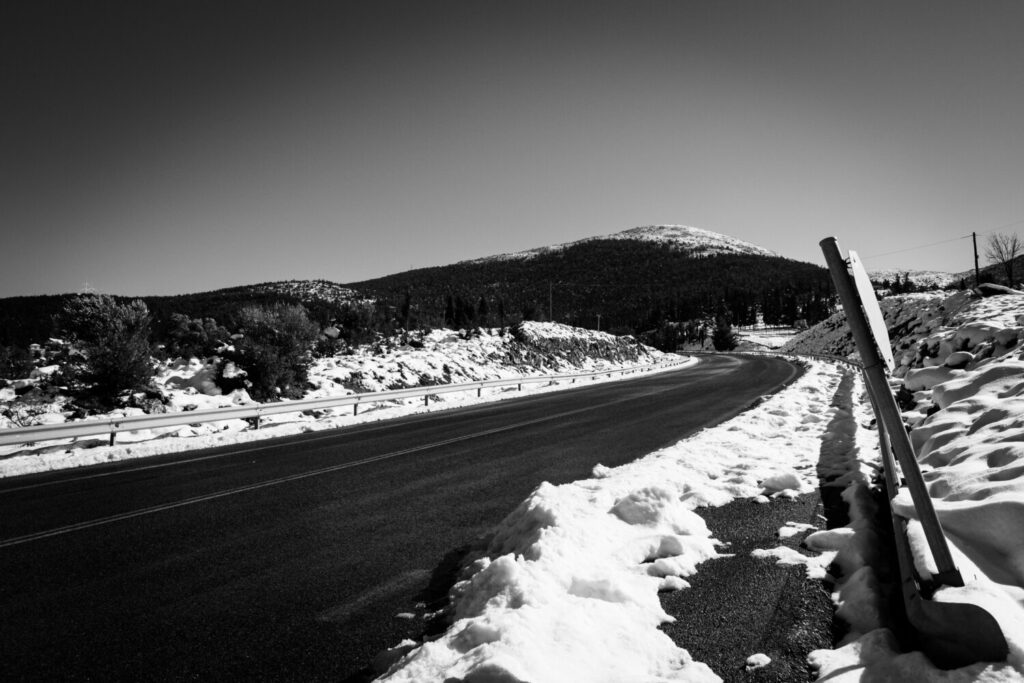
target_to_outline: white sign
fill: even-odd
[[[894,371],[895,365],[891,347],[891,341],[872,285],[865,269],[856,252],[851,250],[849,254],[849,261],[854,281],[861,300],[863,310],[881,356],[890,372]]]

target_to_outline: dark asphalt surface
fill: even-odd
[[[594,464],[617,466],[672,443],[699,428],[722,421],[796,375],[795,367],[779,359],[710,357],[695,368],[488,405],[258,443],[0,481],[0,680],[342,680],[356,675],[378,651],[422,632],[421,614],[432,585],[438,590],[460,550],[494,526],[542,481],[562,483],[589,476]]]
[[[829,592],[820,580],[807,579],[804,567],[777,565],[774,560],[751,557],[754,549],[769,549],[784,545],[797,549],[809,531],[781,541],[776,531],[790,521],[825,528],[824,510],[817,492],[792,501],[778,499],[764,506],[744,499],[717,508],[697,508],[715,538],[730,545],[722,551],[734,556],[702,563],[697,574],[688,579],[692,588],[660,595],[664,609],[678,619],[675,623],[663,625],[662,629],[697,660],[709,665],[727,683],[789,683],[814,680],[806,659],[811,650],[833,647],[833,606]],[[761,652],[773,660],[767,667],[746,672],[746,658]]]

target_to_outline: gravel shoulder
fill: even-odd
[[[734,556],[705,562],[690,580],[691,588],[661,595],[664,609],[678,620],[663,626],[663,630],[697,660],[706,663],[727,682],[738,681],[775,682],[813,680],[805,657],[814,649],[833,647],[833,607],[827,587],[820,581],[807,578],[804,566],[778,566],[773,560],[751,557],[751,551],[785,545],[799,549],[800,541],[809,531],[784,540],[778,537],[778,529],[790,521],[825,527],[825,518],[820,496],[815,492],[791,501],[777,500],[765,505],[742,499],[721,507],[697,509],[715,538],[730,545],[722,550]],[[747,672],[745,666],[748,656],[761,652],[773,660],[767,667]]]

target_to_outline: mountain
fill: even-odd
[[[154,338],[161,339],[173,325],[172,316],[179,313],[191,318],[212,318],[233,331],[238,311],[247,304],[302,304],[322,327],[337,323],[349,341],[376,331],[388,333],[398,328],[507,326],[522,320],[551,320],[581,327],[631,334],[668,328],[677,321],[706,321],[726,314],[735,325],[751,325],[760,319],[769,324],[792,324],[800,318],[812,323],[827,317],[834,305],[830,279],[825,268],[787,259],[758,246],[717,233],[684,226],[648,226],[570,243],[405,272],[346,285],[324,280],[297,280],[240,286],[208,292],[143,298],[154,318]],[[56,334],[55,318],[70,295],[0,299],[0,345],[26,346]],[[675,349],[671,339],[658,345]]]
[[[629,240],[663,244],[689,253],[694,256],[701,255],[707,256],[719,254],[749,254],[767,256],[779,256],[779,254],[742,240],[718,233],[698,228],[678,225],[636,227],[607,236],[586,238],[578,241],[470,260],[468,263],[483,263],[506,260],[523,260],[560,251],[592,241]]]
[[[463,327],[507,324],[522,319],[547,319],[579,326],[633,334],[663,326],[669,321],[706,320],[728,310],[735,324],[754,324],[759,313],[767,321],[821,320],[832,306],[831,282],[825,268],[787,259],[755,245],[709,231],[679,226],[650,226],[564,244],[455,263],[448,266],[419,269],[345,285],[393,310],[405,327],[428,323]]]

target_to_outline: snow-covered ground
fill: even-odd
[[[812,490],[821,480],[842,488],[852,519],[847,527],[812,533],[803,540],[811,555],[784,547],[756,550],[765,561],[805,564],[809,575],[833,584],[838,617],[850,625],[849,633],[834,649],[813,651],[808,659],[823,681],[1023,681],[1024,673],[1024,457],[1024,351],[1024,295],[975,300],[962,293],[951,297],[903,297],[886,305],[902,372],[919,405],[907,413],[929,488],[968,586],[940,589],[934,599],[978,603],[996,617],[1011,648],[1008,662],[977,664],[952,671],[938,670],[921,652],[901,652],[890,627],[884,596],[899,587],[882,585],[877,570],[880,557],[870,488],[880,465],[877,438],[859,376],[842,396],[844,368],[814,360],[800,381],[750,411],[635,462],[613,469],[596,466],[592,478],[560,486],[543,484],[496,528],[483,554],[467,566],[451,594],[450,629],[432,641],[401,643],[380,658],[384,681],[464,680],[483,681],[706,681],[720,678],[657,629],[659,624],[688,615],[666,615],[657,597],[659,590],[686,590],[688,577],[723,553],[694,509],[741,499],[770,506],[775,498]],[[816,353],[841,351],[843,331],[834,321],[790,343]],[[910,534],[924,575],[929,560],[912,522]],[[908,495],[900,493],[893,506],[898,513],[914,519]],[[780,538],[807,531],[794,522],[779,530]],[[772,666],[763,653],[750,653],[751,666]]]
[[[921,653],[896,653],[891,633],[884,630],[869,631],[862,639],[819,661],[823,673],[847,671],[848,666],[858,666],[873,680],[1024,680],[1024,502],[1024,333],[1024,296],[1011,294],[977,300],[963,292],[945,296],[912,295],[895,297],[884,306],[907,403],[914,405],[904,412],[932,500],[958,566],[967,584],[964,588],[940,588],[934,600],[977,603],[997,618],[1010,647],[1008,664],[975,665],[941,676],[927,669]],[[923,540],[920,524],[914,521],[908,531],[919,572],[926,577],[936,568]],[[904,489],[893,502],[893,511],[912,520],[916,517],[908,494]]]
[[[959,283],[962,278],[962,274],[953,273],[942,271],[914,270],[886,269],[888,270],[874,270],[869,273],[870,281],[879,284],[887,280],[891,283],[895,281],[897,277],[903,281],[908,277],[915,286],[923,288],[942,288]]]
[[[637,365],[649,365],[675,357],[609,334],[549,323],[524,323],[515,334],[481,329],[464,333],[437,329],[408,346],[396,340],[315,361],[309,373],[309,388],[304,398],[325,398],[400,388],[610,370]],[[263,417],[258,431],[246,420],[231,420],[119,433],[113,447],[106,437],[88,437],[0,447],[0,477],[52,470],[250,441],[389,419],[409,414],[453,408],[523,395],[514,388],[485,389],[478,398],[475,391],[431,395],[429,407],[420,398],[361,406],[357,416],[349,406],[310,413],[297,412]],[[170,411],[189,411],[252,403],[244,389],[225,394],[214,384],[215,365],[195,358],[162,363],[154,380]],[[59,398],[30,420],[35,424],[59,424],[69,419]],[[18,403],[14,387],[0,388],[0,406],[16,410]],[[569,384],[524,384],[522,392],[533,393],[565,389]],[[86,419],[144,414],[142,408],[128,408]],[[52,369],[47,365],[32,379],[23,382],[39,382]],[[10,419],[0,416],[0,429],[16,426]]]
[[[733,330],[738,338],[737,350],[778,350],[800,332],[796,329],[789,327],[762,327],[734,327]]]

